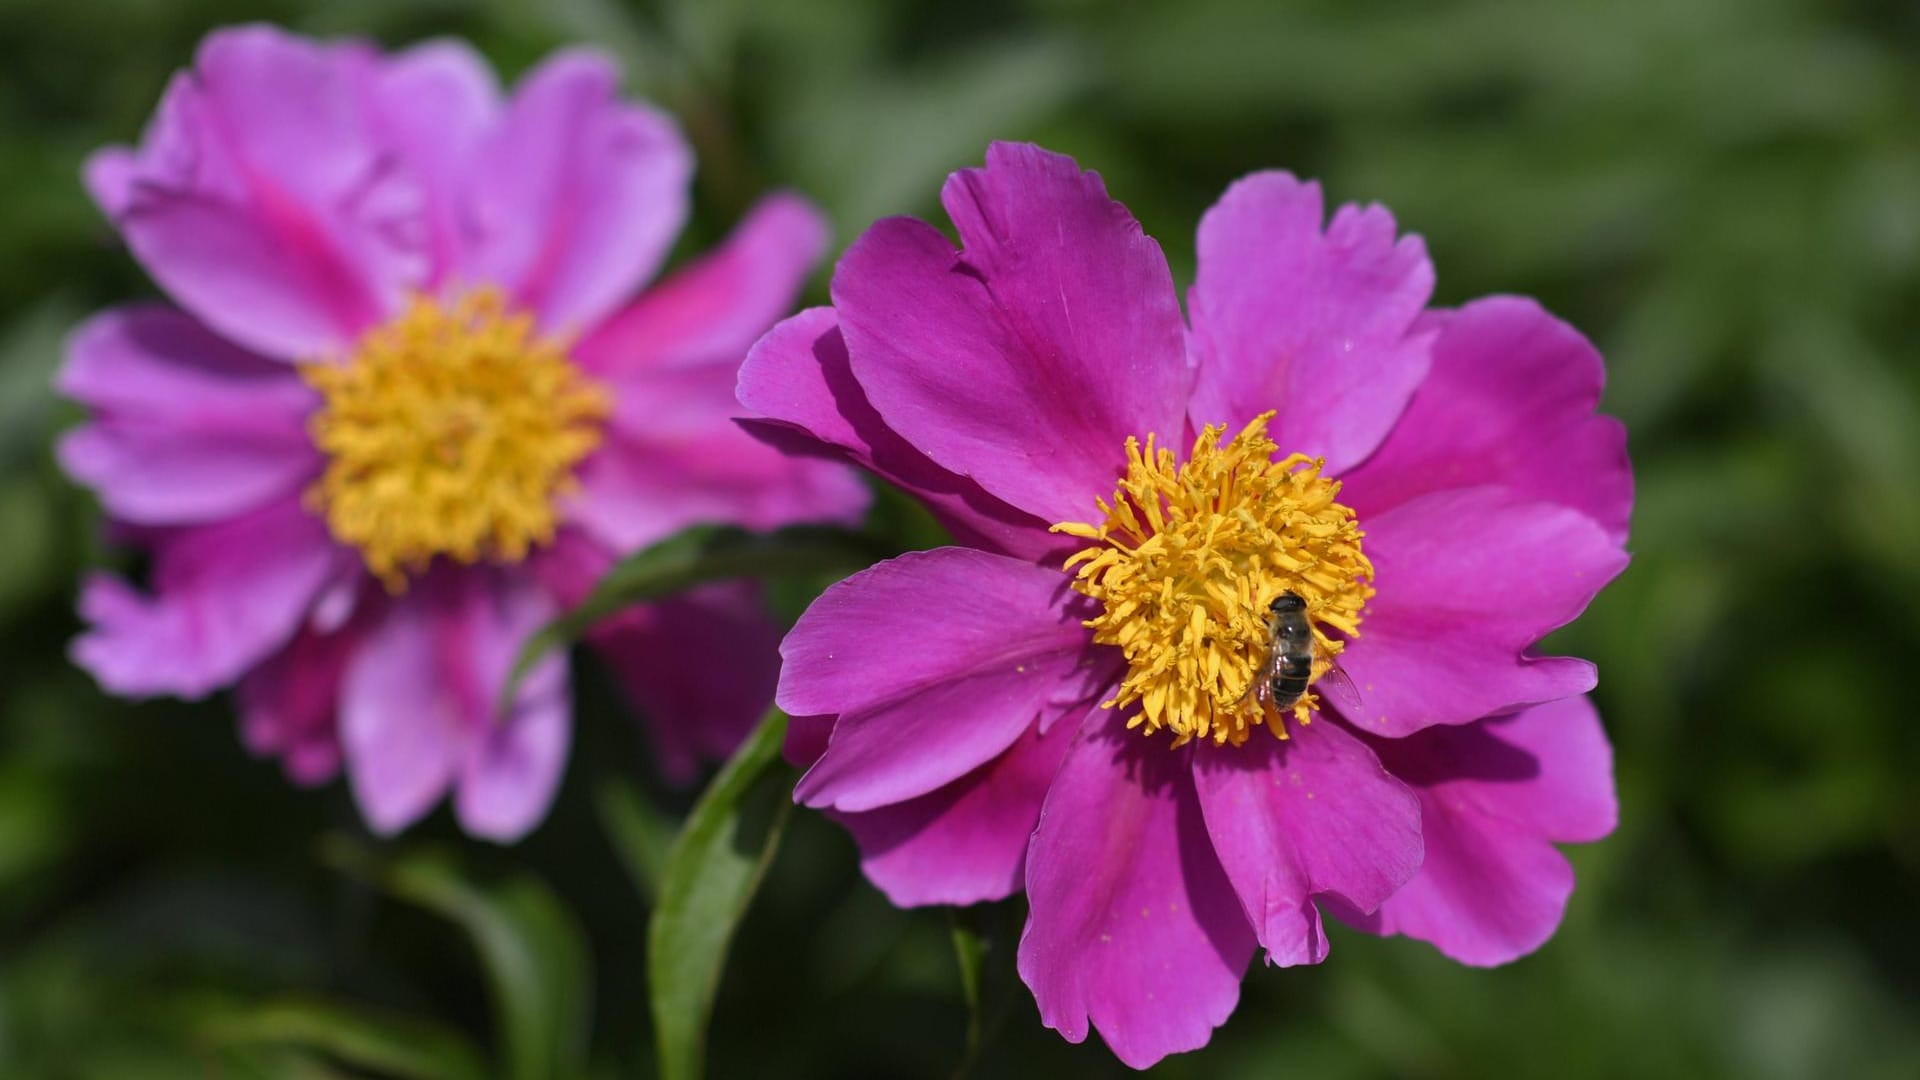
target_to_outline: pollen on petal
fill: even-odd
[[[1184,463],[1152,435],[1125,443],[1127,470],[1111,499],[1095,499],[1104,521],[1056,523],[1054,531],[1090,541],[1065,561],[1078,591],[1101,604],[1101,613],[1087,622],[1096,642],[1121,648],[1129,669],[1107,707],[1136,709],[1127,726],[1152,734],[1167,730],[1175,747],[1197,738],[1238,746],[1263,724],[1277,737],[1287,738],[1284,715],[1254,692],[1272,656],[1268,605],[1289,591],[1304,600],[1315,644],[1314,680],[1326,672],[1349,638],[1357,636],[1366,603],[1373,595],[1373,567],[1362,551],[1363,534],[1351,509],[1337,501],[1340,484],[1321,476],[1322,461],[1297,454],[1274,461],[1279,448],[1266,433],[1267,412],[1222,445],[1223,425],[1203,429]],[[1296,723],[1307,723],[1318,701],[1308,692],[1288,709]]]

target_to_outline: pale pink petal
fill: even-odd
[[[738,395],[742,407],[761,418],[745,422],[748,431],[789,455],[850,461],[914,496],[962,543],[1029,559],[1062,558],[1063,537],[1047,532],[1048,524],[991,496],[975,482],[940,467],[892,430],[876,412],[853,376],[833,308],[811,308],[779,324],[754,346],[739,374]]]
[[[1601,355],[1575,330],[1525,298],[1495,296],[1433,320],[1442,329],[1433,347],[1433,367],[1402,419],[1376,455],[1343,478],[1343,500],[1367,517],[1431,491],[1487,484],[1503,485],[1518,498],[1559,503],[1588,513],[1617,541],[1624,541],[1634,494],[1623,426],[1612,417],[1595,415],[1605,375]]]
[[[196,698],[229,684],[288,642],[307,616],[317,595],[349,566],[320,523],[291,496],[225,522],[156,531],[152,537],[153,563],[150,594],[107,575],[92,575],[82,586],[79,607],[87,628],[71,645],[71,657],[112,693],[136,697],[163,695]]]
[[[1190,374],[1178,302],[1161,249],[1106,191],[1097,174],[1081,172],[1071,159],[1028,145],[997,143],[989,149],[986,168],[955,173],[942,194],[963,243],[960,253],[932,226],[904,217],[879,221],[845,253],[833,278],[832,291],[855,377],[886,424],[947,471],[970,478],[1001,500],[1049,522],[1086,519],[1094,513],[1094,498],[1111,494],[1129,436],[1182,437]]]
[[[829,747],[798,784],[795,798],[809,805],[855,811],[897,803],[948,784],[996,757],[1037,721],[1045,725],[1084,702],[1086,673],[1103,659],[1089,650],[1083,605],[1061,572],[970,549],[946,548],[891,559],[834,585],[816,600],[785,640],[778,703],[790,715],[839,714]]]
[[[1224,422],[1232,431],[1266,410],[1278,410],[1270,429],[1283,452],[1325,456],[1328,473],[1336,475],[1367,457],[1383,440],[1427,371],[1430,333],[1412,330],[1431,293],[1435,275],[1419,237],[1396,238],[1394,218],[1381,206],[1342,206],[1324,227],[1321,189],[1283,172],[1263,172],[1236,182],[1203,218],[1198,233],[1198,275],[1189,299],[1199,368],[1190,414],[1195,427]]]
[[[692,157],[672,119],[651,108],[619,101],[617,69],[605,56],[575,49],[558,54],[535,69],[517,87],[500,123],[479,151],[462,208],[468,231],[454,281],[501,286],[516,303],[537,312],[543,327],[575,334],[594,327],[656,271],[686,217]]]
[[[1190,750],[1170,751],[1165,742],[1124,730],[1119,716],[1097,709],[1066,756],[1047,795],[1027,858],[1026,885],[1031,911],[1018,951],[1017,969],[1037,1000],[1043,1022],[1074,1043],[1084,1040],[1091,1024],[1122,1062],[1144,1069],[1169,1054],[1199,1048],[1232,1012],[1257,939],[1211,846],[1193,783]]]
[[[1404,739],[1374,741],[1387,767],[1413,787],[1421,801],[1427,855],[1421,871],[1371,918],[1343,913],[1342,917],[1371,932],[1403,934],[1430,942],[1456,961],[1483,966],[1505,963],[1539,948],[1558,927],[1574,882],[1571,869],[1552,842],[1598,840],[1611,832],[1617,816],[1610,750],[1594,709],[1585,697],[1574,697],[1472,725],[1429,729]]]
[[[1420,803],[1406,785],[1389,774],[1367,746],[1330,719],[1294,728],[1285,742],[1260,732],[1242,747],[1201,745],[1195,756],[1195,783],[1213,847],[1270,962],[1283,966],[1320,962],[1328,954],[1315,897],[1331,896],[1360,911],[1373,911],[1407,881],[1420,866],[1422,849]]]
[[[113,309],[86,322],[73,334],[57,386],[64,395],[93,407],[90,422],[64,435],[57,449],[61,465],[74,479],[93,488],[110,514],[123,521],[142,524],[192,524],[226,519],[293,492],[319,472],[320,460],[304,429],[317,397],[291,370],[227,344],[184,313],[156,305]]]
[[[1594,666],[1583,660],[1533,656],[1529,650],[1545,635],[1577,617],[1596,593],[1626,566],[1627,554],[1589,516],[1548,503],[1515,503],[1498,487],[1435,492],[1363,521],[1366,552],[1375,565],[1377,594],[1369,603],[1358,639],[1350,643],[1340,658],[1361,699],[1356,707],[1335,704],[1362,731],[1396,738],[1435,724],[1463,724],[1494,713],[1582,693],[1595,685]]]

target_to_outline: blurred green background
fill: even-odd
[[[1600,662],[1599,700],[1617,748],[1623,823],[1611,841],[1574,852],[1581,882],[1561,934],[1539,954],[1492,973],[1456,967],[1419,943],[1339,932],[1322,968],[1251,971],[1240,1008],[1207,1050],[1162,1065],[1164,1076],[1568,1076],[1909,1077],[1920,1075],[1920,743],[1913,686],[1920,627],[1920,8],[1905,0],[1579,0],[1035,3],[364,0],[246,5],[218,0],[0,0],[0,855],[0,1077],[454,1076],[492,1052],[503,1014],[609,1077],[651,1070],[643,956],[649,848],[690,800],[660,785],[599,672],[583,672],[578,748],[553,819],[520,849],[464,843],[443,815],[395,845],[366,839],[340,786],[301,793],[239,747],[226,702],[125,704],[106,698],[63,660],[75,574],[107,560],[90,503],[56,474],[48,445],[75,414],[48,391],[64,330],[90,309],[152,291],[75,182],[89,148],[135,137],[164,82],[210,26],[250,17],[399,44],[447,32],[470,37],[511,75],[563,42],[594,41],[625,60],[633,89],[679,112],[700,154],[696,221],[682,252],[710,242],[766,186],[798,186],[830,210],[842,244],[882,213],[934,215],[941,176],[979,160],[989,138],[1035,139],[1100,170],[1190,281],[1194,222],[1236,175],[1275,165],[1324,180],[1332,200],[1381,200],[1431,246],[1443,304],[1498,290],[1534,294],[1596,339],[1611,363],[1606,408],[1627,420],[1639,484],[1632,567],[1556,645]],[[816,816],[799,815],[737,942],[714,1019],[713,1070],[723,1076],[943,1076],[962,1065],[968,1020],[944,911],[895,912],[856,876],[850,842]],[[1119,1074],[1098,1042],[1073,1048],[1045,1030],[1010,970],[1019,902],[968,912],[987,940],[980,1077]],[[494,1009],[476,942],[531,964]]]

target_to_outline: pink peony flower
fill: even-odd
[[[1453,311],[1427,310],[1433,275],[1423,247],[1379,207],[1343,207],[1325,224],[1319,188],[1279,172],[1236,183],[1202,221],[1187,323],[1161,251],[1093,173],[1033,146],[999,144],[942,190],[962,250],[916,219],[881,220],[842,256],[832,284],[833,305],[785,320],[754,348],[741,372],[740,397],[770,442],[850,460],[914,494],[966,545],[908,554],[845,580],[819,598],[786,639],[777,703],[796,717],[788,753],[807,769],[795,797],[842,820],[862,849],[865,874],[897,904],[968,904],[1026,891],[1031,907],[1017,962],[1047,1024],[1077,1042],[1093,1027],[1133,1067],[1203,1045],[1234,1008],[1243,971],[1258,947],[1272,964],[1316,963],[1327,955],[1322,911],[1367,931],[1417,936],[1466,964],[1501,964],[1538,947],[1556,928],[1574,881],[1554,843],[1599,840],[1616,822],[1609,747],[1590,703],[1593,666],[1531,651],[1622,569],[1632,487],[1621,425],[1596,414],[1602,359],[1578,333],[1523,298],[1488,298]],[[1306,605],[1313,686],[1295,702],[1267,693],[1275,599],[1291,593]],[[1320,694],[1337,656],[1358,698]]]
[[[671,120],[650,108],[618,100],[616,70],[600,56],[572,51],[548,59],[505,98],[483,59],[447,40],[387,55],[362,42],[312,42],[266,26],[216,31],[167,90],[139,148],[107,148],[87,163],[86,182],[137,258],[174,302],[111,309],[77,330],[58,385],[92,414],[58,449],[66,471],[94,489],[125,540],[151,556],[150,592],[102,575],[84,584],[75,659],[116,694],[197,697],[237,682],[242,737],[255,753],[279,756],[294,781],[316,785],[344,767],[365,820],[385,834],[415,822],[451,790],[459,822],[476,836],[512,840],[540,821],[555,791],[570,741],[567,659],[547,658],[503,719],[491,709],[513,654],[531,630],[582,596],[615,555],[703,521],[765,528],[802,520],[857,520],[866,496],[850,470],[781,457],[736,429],[733,379],[748,345],[790,306],[826,239],[820,215],[793,195],[765,199],[722,246],[643,294],[686,217],[691,156]],[[669,769],[730,749],[772,697],[777,637],[750,586],[707,587],[613,620],[593,636],[648,717]]]

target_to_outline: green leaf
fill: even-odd
[[[675,823],[652,806],[630,782],[617,779],[604,784],[597,793],[597,805],[602,823],[618,856],[644,901],[651,907],[657,897],[660,883],[664,877],[675,836]]]
[[[432,1022],[369,1010],[351,1004],[302,999],[287,999],[245,1009],[207,1022],[204,1035],[224,1051],[255,1046],[283,1046],[317,1052],[345,1066],[403,1080],[483,1080],[488,1074],[481,1056],[464,1036]]]
[[[630,555],[612,567],[580,605],[541,628],[522,646],[499,697],[499,715],[508,715],[522,678],[547,653],[575,642],[601,620],[631,605],[668,596],[698,584],[733,578],[785,576],[824,572],[850,572],[892,554],[859,534],[819,527],[798,527],[767,534],[750,533],[733,527],[701,526],[687,530]]]
[[[672,851],[649,928],[649,983],[660,1070],[664,1080],[689,1080],[703,1075],[706,1031],[731,938],[776,850],[791,807],[791,773],[777,756],[788,723],[785,714],[772,710],[696,802]]]
[[[988,943],[968,909],[950,908],[951,937],[968,1014],[964,1057],[956,1075],[965,1075],[978,1056],[982,1042],[982,973]]]
[[[585,1069],[592,978],[584,938],[571,913],[543,883],[524,873],[486,884],[472,880],[449,853],[423,850],[384,861],[345,840],[330,844],[325,854],[335,865],[399,898],[433,912],[460,926],[473,942],[487,974],[497,1022],[505,1076],[532,1080],[580,1075]]]

